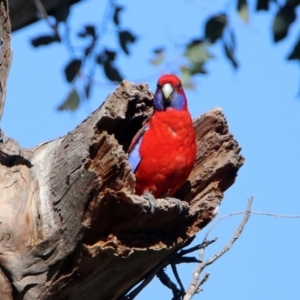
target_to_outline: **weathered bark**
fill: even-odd
[[[10,66],[12,53],[10,48],[11,36],[10,19],[9,19],[7,3],[8,2],[0,0],[0,34],[1,40],[0,45],[1,43],[0,52],[0,121],[2,116],[5,102],[6,88],[6,83]],[[0,134],[1,136],[1,131]]]
[[[133,136],[152,114],[152,95],[145,84],[137,86],[124,80],[102,106],[70,133],[65,136],[29,149],[21,149],[17,142],[4,136],[0,147],[0,300],[15,299],[98,299],[117,299],[171,254],[182,247],[214,217],[216,209],[222,200],[223,192],[232,184],[243,161],[238,144],[228,130],[228,125],[220,109],[211,110],[195,120],[194,125],[197,135],[197,159],[189,179],[175,196],[184,201],[184,208],[182,212],[172,203],[160,198],[154,214],[150,213],[149,203],[145,199],[134,194],[134,176],[128,164],[126,151]],[[2,51],[9,46],[9,25],[6,2],[0,0],[2,37],[4,41]],[[9,65],[10,51],[1,55],[0,80],[3,95]]]
[[[209,222],[214,216],[214,212],[223,197],[223,193],[234,181],[238,170],[243,162],[238,144],[230,133],[225,119],[220,109],[210,111],[195,120],[194,124],[197,135],[197,161],[188,181],[176,195],[185,202],[185,209],[180,213],[174,204],[162,199],[153,216],[149,212],[149,203],[141,197],[134,195],[134,177],[128,164],[126,151],[133,136],[151,114],[152,95],[145,84],[137,86],[125,81],[108,98],[105,103],[80,125],[66,136],[28,150],[22,150],[15,141],[4,137],[4,143],[1,147],[0,184],[0,220],[1,248],[0,257],[1,269],[4,276],[2,280],[7,299],[100,299],[116,299],[166,257],[179,248]]]

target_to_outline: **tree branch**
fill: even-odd
[[[52,30],[55,36],[60,40],[60,35],[56,26],[53,25],[50,21],[46,10],[41,0],[34,0],[35,5],[37,10],[42,18],[44,19],[47,24]]]
[[[189,287],[187,292],[183,299],[188,300],[192,298],[195,294],[200,292],[200,286],[204,284],[208,278],[209,274],[205,274],[203,278],[199,280],[200,277],[203,271],[206,267],[214,262],[223,255],[231,248],[234,243],[240,236],[245,226],[249,219],[251,212],[251,208],[253,200],[252,195],[248,200],[247,208],[242,221],[240,225],[239,225],[231,239],[228,242],[221,250],[208,260],[204,261],[204,255],[205,247],[201,248],[200,255],[200,259],[201,261],[198,266],[194,272],[193,280]],[[204,241],[206,241],[209,231],[205,236]]]

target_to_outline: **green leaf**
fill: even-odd
[[[96,54],[95,61],[96,63],[100,65],[102,65],[105,61],[107,59],[105,59],[103,54],[101,53],[97,55]]]
[[[189,61],[193,64],[202,64],[207,60],[214,57],[207,51],[207,49],[209,45],[210,44],[201,40],[194,40],[188,44],[184,53],[184,56],[188,58]]]
[[[299,39],[291,52],[287,59],[290,60],[300,60],[300,36]]]
[[[67,65],[64,70],[66,78],[68,82],[72,82],[77,75],[80,70],[82,62],[80,59],[72,59]]]
[[[51,35],[43,35],[36,38],[33,38],[31,41],[32,46],[37,47],[50,44],[54,42],[58,42],[60,41],[59,37]]]
[[[247,0],[238,0],[237,7],[238,13],[241,18],[245,23],[249,23],[249,10]]]
[[[158,48],[153,51],[155,56],[154,57],[154,58],[150,60],[150,63],[156,66],[160,65],[164,60],[165,59],[164,50],[163,48]]]
[[[65,100],[65,101],[56,109],[60,111],[65,110],[75,111],[78,107],[80,102],[80,98],[78,93],[76,89],[74,88],[73,88]]]
[[[94,25],[85,25],[83,29],[83,30],[78,33],[78,37],[84,38],[90,36],[95,40],[97,36],[96,35],[96,29]]]
[[[120,74],[118,70],[118,69],[113,66],[111,61],[109,60],[108,60],[104,62],[104,71],[106,76],[110,81],[115,82],[120,82],[124,79],[123,78]]]
[[[223,36],[223,32],[228,22],[227,17],[225,14],[219,14],[217,15],[212,17],[206,22],[205,27],[205,37],[212,43],[214,43]]]
[[[96,56],[96,63],[100,65],[104,64],[106,61],[110,61],[110,62],[114,61],[116,57],[116,52],[114,51],[110,51],[112,50],[105,49],[104,51]]]
[[[234,47],[229,46],[225,41],[223,41],[223,45],[225,53],[225,54],[228,59],[232,64],[235,69],[239,68],[238,67],[238,63],[235,57],[235,54]]]
[[[116,56],[116,52],[114,51],[110,51],[112,50],[105,49],[104,54],[104,56],[107,58],[105,59],[111,61],[115,60]]]
[[[120,23],[119,15],[122,10],[123,10],[123,7],[119,6],[116,6],[114,12],[113,17],[113,21],[118,27]]]
[[[202,74],[207,74],[207,72],[204,67],[204,64],[203,63],[200,63],[196,64],[192,64],[189,69],[190,69],[190,71],[191,75]]]
[[[128,44],[130,43],[134,43],[136,41],[136,37],[129,31],[127,30],[123,31],[119,31],[119,39],[120,45],[123,51],[128,55],[129,55]]]
[[[290,4],[286,4],[282,7],[281,7],[277,13],[273,23],[273,33],[274,41],[277,42],[283,39],[287,36],[290,25],[296,20],[295,6]]]
[[[195,89],[195,85],[192,81],[192,75],[190,70],[188,66],[182,66],[181,69],[181,73],[179,77],[180,77],[183,87],[186,89],[194,90]]]
[[[96,39],[96,31],[95,26],[91,25],[86,25],[85,28],[87,34],[93,37],[93,39]]]

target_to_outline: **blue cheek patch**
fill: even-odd
[[[181,94],[177,94],[179,93],[174,92],[172,96],[172,99],[170,107],[171,107],[178,110],[182,110],[184,106],[185,102],[184,96]]]
[[[165,109],[164,104],[163,98],[161,90],[159,90],[155,93],[154,98],[154,106],[155,110],[159,111],[163,111]]]
[[[167,102],[164,101],[162,93],[159,89],[155,94],[154,97],[154,106],[155,110],[160,111],[162,111],[168,108],[169,107],[178,110],[182,110],[184,107],[185,103],[185,99],[183,95],[178,93],[174,91],[172,95],[171,96],[172,98],[170,103],[168,104],[171,104],[167,106]]]

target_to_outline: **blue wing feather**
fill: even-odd
[[[140,162],[141,158],[139,152],[140,147],[143,137],[144,133],[149,129],[149,125],[145,125],[142,129],[138,131],[138,132],[134,138],[131,145],[130,144],[129,150],[128,152],[129,156],[128,160],[130,165],[133,172],[135,172]]]

